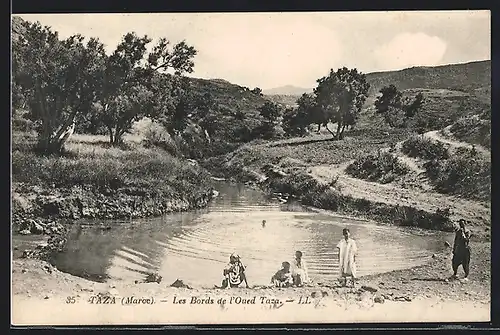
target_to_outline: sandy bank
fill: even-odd
[[[281,289],[258,287],[250,289],[237,289],[225,290],[197,287],[190,288],[171,288],[169,282],[136,284],[117,281],[105,283],[93,282],[58,271],[45,262],[29,259],[14,260],[12,272],[12,322],[16,324],[132,324],[149,323],[153,324],[170,323],[297,323],[312,322],[323,323],[362,322],[386,322],[489,321],[490,314],[490,244],[484,243],[473,243],[473,257],[469,282],[447,280],[450,274],[450,256],[447,252],[432,256],[426,265],[362,278],[356,288],[340,288],[337,283],[315,283],[312,287]],[[132,296],[138,298],[149,298],[154,304],[121,304]],[[192,296],[206,300],[204,304],[191,304]],[[255,300],[250,304],[237,303],[236,298]],[[174,296],[179,301],[186,298],[186,304],[173,304]],[[97,297],[101,297],[101,304],[97,304]],[[218,299],[226,299],[225,305]]]

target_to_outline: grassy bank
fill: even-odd
[[[159,149],[143,147],[138,138],[129,137],[121,148],[110,147],[102,136],[74,135],[67,144],[65,154],[61,157],[52,156],[48,157],[38,155],[32,150],[36,140],[34,134],[24,133],[15,133],[13,137],[12,161],[13,199],[13,213],[25,216],[67,218],[92,217],[108,219],[157,215],[165,212],[192,208],[205,205],[211,197],[210,179],[207,172],[200,167],[191,165]]]

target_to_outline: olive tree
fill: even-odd
[[[152,40],[147,36],[140,37],[133,33],[127,33],[114,51],[106,60],[102,73],[102,85],[98,95],[99,102],[95,105],[99,118],[108,130],[111,143],[115,145],[121,143],[124,134],[130,130],[134,122],[146,116],[154,117],[160,114],[171,113],[173,109],[171,101],[174,88],[176,82],[173,78],[193,71],[194,64],[192,58],[196,55],[197,51],[183,41],[170,48],[170,43],[164,38],[160,39],[149,54],[147,54],[147,46]],[[175,76],[160,76],[161,73],[167,73],[172,70]]]
[[[81,114],[89,112],[91,106],[95,100],[95,93],[99,85],[99,73],[105,61],[105,53],[103,45],[96,39],[92,38],[85,43],[82,35],[75,35],[63,40],[59,39],[58,33],[53,31],[47,26],[43,26],[38,22],[33,23],[22,21],[23,33],[12,41],[12,76],[17,92],[22,91],[22,95],[29,112],[29,118],[34,121],[38,135],[38,147],[43,154],[58,154],[62,152],[65,142],[74,126],[77,117]]]
[[[366,80],[366,76],[356,69],[350,69],[343,67],[334,72],[331,68],[329,75],[321,78],[317,80],[318,86],[313,90],[316,97],[316,103],[325,114],[325,118],[333,123],[337,123],[337,129],[336,133],[330,130],[326,124],[326,128],[336,139],[342,139],[346,126],[355,124],[364,103],[368,95],[369,85]]]

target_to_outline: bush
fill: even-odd
[[[458,120],[450,127],[450,132],[458,139],[469,143],[478,144],[491,149],[491,117],[490,113],[484,112],[480,115],[474,115],[469,117],[465,117]]]
[[[170,154],[176,157],[181,157],[182,155],[181,151],[178,145],[163,126],[156,123],[152,123],[147,129],[145,133],[143,141],[146,147],[156,147],[160,148],[164,150]]]
[[[276,192],[287,194],[300,197],[309,194],[319,194],[324,192],[334,185],[328,184],[324,184],[320,182],[312,176],[302,171],[295,171],[291,173],[280,178],[270,178],[270,187]]]
[[[371,181],[376,181],[382,183],[388,183],[396,179],[396,177],[404,175],[409,172],[409,167],[405,164],[400,162],[397,157],[390,153],[386,152],[380,152],[376,155],[368,155],[356,160],[346,168],[346,173],[354,177]]]
[[[430,140],[421,136],[413,136],[403,142],[402,147],[402,152],[411,157],[417,158],[416,157],[428,160],[441,159],[447,159],[449,156],[448,150],[443,143]]]
[[[437,191],[441,193],[461,195],[467,198],[482,200],[486,200],[491,198],[491,163],[478,157],[464,156],[457,156],[446,160],[434,160],[427,163],[425,165],[427,175],[434,185]]]

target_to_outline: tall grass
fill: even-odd
[[[64,157],[49,156],[51,157],[40,156],[29,150],[29,146],[17,145],[13,146],[12,159],[12,176],[14,181],[35,185],[53,185],[57,187],[88,186],[92,188],[108,188],[115,189],[121,187],[138,187],[146,189],[148,193],[166,192],[172,194],[188,194],[195,191],[199,187],[208,183],[208,175],[202,170],[184,162],[159,149],[148,149],[134,143],[125,148],[105,147],[93,137],[91,141],[72,141],[67,146],[67,153]],[[18,136],[18,140],[24,137]],[[25,135],[25,139],[30,137]]]

